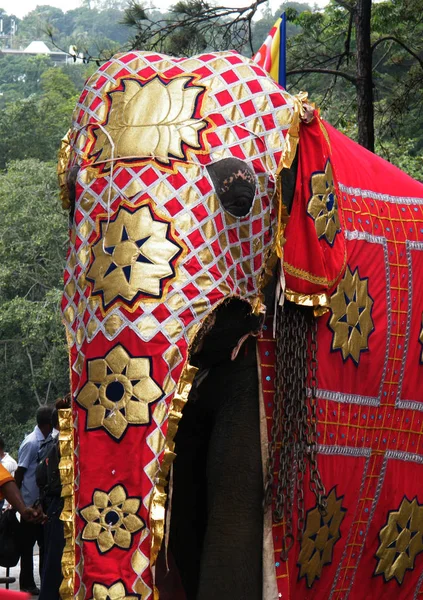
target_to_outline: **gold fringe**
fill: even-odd
[[[71,130],[70,128],[64,137],[63,137],[58,154],[57,173],[60,190],[60,197],[63,210],[69,210],[71,205],[68,192],[66,177],[66,175],[72,151],[70,143],[70,138]]]
[[[75,560],[75,524],[74,520],[75,514],[74,485],[74,450],[72,409],[61,409],[58,411],[59,419],[59,426],[60,430],[59,437],[60,458],[59,469],[62,486],[62,490],[61,495],[64,499],[64,506],[60,518],[64,523],[64,528],[65,546],[62,558],[62,569],[63,579],[60,589],[60,595],[63,600],[69,600],[74,598]]]
[[[314,308],[314,313],[316,317],[321,316],[329,311],[330,305],[330,297],[327,293],[313,294],[304,294],[298,293],[288,289],[285,289],[285,295],[286,299],[298,305],[305,306],[310,306]]]
[[[174,452],[175,444],[174,440],[182,414],[183,408],[187,402],[189,393],[196,373],[198,369],[187,362],[184,367],[179,380],[178,385],[171,403],[169,410],[168,423],[168,428],[166,437],[164,454],[161,467],[157,475],[150,508],[151,535],[152,533],[150,565],[154,565],[164,536],[165,510],[166,500],[167,496],[166,491],[168,473],[171,465],[176,455]]]

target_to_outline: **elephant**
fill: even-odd
[[[331,127],[302,93],[294,97],[274,82],[260,66],[235,52],[210,52],[190,58],[175,58],[152,52],[131,51],[114,56],[89,78],[77,104],[59,155],[58,173],[63,205],[70,213],[70,231],[62,304],[70,357],[72,409],[60,411],[60,442],[66,543],[63,559],[62,598],[98,599],[227,600],[418,598],[423,586],[423,502],[422,391],[417,382],[423,371],[423,254],[423,186]]]

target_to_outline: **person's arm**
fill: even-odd
[[[16,469],[15,476],[14,474],[16,484],[18,488],[21,488],[23,480],[24,474],[26,470],[27,469],[22,466],[20,466]]]
[[[8,481],[1,486],[1,493],[14,509],[18,511],[25,520],[37,523],[41,521],[44,515],[40,509],[31,508],[26,506],[24,502],[19,489],[15,481]]]

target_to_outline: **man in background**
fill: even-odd
[[[15,460],[5,451],[5,443],[4,439],[0,436],[0,464],[9,472],[11,476],[14,476],[15,472],[17,468],[17,464]],[[0,511],[9,507],[9,503],[5,500],[0,500]]]
[[[60,587],[62,580],[61,560],[65,543],[63,521],[59,520],[65,502],[61,496],[62,488],[59,465],[60,459],[59,441],[54,432],[59,430],[58,419],[58,409],[69,408],[69,402],[67,398],[57,400],[55,409],[52,416],[53,431],[41,446],[39,456],[40,460],[37,469],[37,481],[40,492],[41,507],[47,516],[44,526],[44,561],[39,600],[60,600]]]
[[[52,407],[43,406],[38,409],[36,415],[37,424],[34,429],[23,441],[18,452],[18,466],[15,476],[16,482],[20,488],[24,502],[27,506],[32,506],[39,500],[39,490],[36,483],[36,469],[38,462],[38,454],[41,444],[52,431]],[[35,524],[21,520],[21,526],[22,542],[20,580],[20,590],[37,596],[40,592],[35,583],[33,569],[33,547],[37,541],[39,548],[39,561],[40,577],[42,572],[44,543],[43,542],[43,530],[41,524]]]

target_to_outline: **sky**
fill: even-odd
[[[38,5],[48,5],[60,8],[64,11],[70,10],[79,7],[81,4],[81,0],[0,0],[0,8],[2,8],[9,14],[14,14],[21,19],[24,16]],[[245,6],[247,0],[224,0],[220,2],[226,6],[237,7]],[[175,4],[176,0],[155,0],[154,4],[160,9],[166,8],[173,4]],[[274,10],[281,4],[281,0],[270,0],[271,9]],[[325,0],[316,0],[318,5],[326,4]]]

